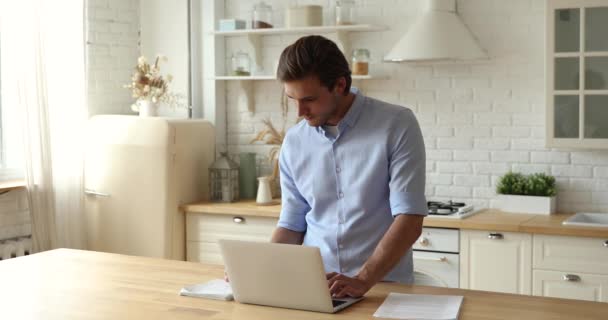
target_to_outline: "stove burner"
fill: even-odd
[[[429,210],[427,213],[437,215],[450,215],[455,213],[459,211],[459,208],[465,207],[465,203],[459,202],[455,202],[451,201],[446,202],[430,201],[426,202]]]

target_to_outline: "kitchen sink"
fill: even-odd
[[[588,226],[593,227],[608,227],[608,213],[576,213],[576,214],[567,219],[562,222],[563,225]]]

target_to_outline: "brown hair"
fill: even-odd
[[[348,63],[345,57],[334,42],[322,36],[314,35],[300,38],[294,43],[285,48],[281,54],[277,70],[277,78],[282,82],[300,80],[309,76],[317,76],[322,85],[332,91],[339,77],[344,77],[346,80],[345,96],[349,93],[352,81],[351,74]]]

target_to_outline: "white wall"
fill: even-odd
[[[88,0],[86,11],[87,26],[86,35],[87,51],[86,49],[88,92],[88,106],[90,115],[103,114],[135,114],[130,107],[134,100],[131,96],[130,91],[121,86],[129,83],[140,52],[139,37],[139,0]]]
[[[186,105],[188,101],[188,9],[186,0],[145,0],[140,2],[140,38],[142,54],[152,63],[157,54],[163,55],[168,58],[168,62],[161,62],[160,68],[162,75],[171,74],[174,78],[170,84],[171,92],[183,95],[182,104]],[[188,108],[171,108],[162,105],[158,113],[162,116],[188,118]]]
[[[424,7],[424,0],[357,0],[359,22],[387,25],[390,31],[353,34],[353,48],[362,47],[370,49],[373,61],[372,72],[389,75],[391,79],[355,82],[367,95],[406,106],[414,110],[423,129],[427,149],[428,175],[426,193],[429,199],[462,200],[483,206],[491,206],[497,177],[509,170],[525,172],[544,172],[555,175],[558,180],[558,210],[563,211],[591,210],[608,212],[608,151],[548,149],[544,147],[545,132],[544,127],[544,32],[545,0],[458,0],[458,8],[463,19],[491,56],[491,60],[462,63],[426,64],[386,64],[379,61]],[[262,127],[261,119],[270,118],[279,128],[283,122],[279,105],[281,86],[273,81],[259,81],[254,83],[257,113],[253,114],[238,106],[235,96],[239,88],[237,82],[228,82],[226,91],[228,143],[230,153],[250,151],[259,153],[261,161],[265,159],[269,146],[253,146],[248,143]],[[282,49],[298,36],[271,36],[263,38],[265,68],[272,69]],[[226,0],[225,5],[226,17],[250,19],[250,11],[256,0]],[[281,20],[285,6],[289,4],[321,4],[327,9],[334,1],[290,1],[268,0]],[[226,38],[226,62],[228,66],[230,54],[239,49],[247,49],[247,43],[245,38]],[[290,126],[295,122],[295,111],[292,106],[286,123]],[[331,13],[326,10],[325,20],[330,21]],[[269,170],[264,161],[264,171]]]

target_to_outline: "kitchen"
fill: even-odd
[[[44,197],[27,197],[34,183],[16,168],[22,161],[9,152],[20,148],[10,137],[16,114],[9,102],[2,102],[4,162],[0,232],[8,257],[26,254],[36,232],[49,239],[46,250],[62,247],[160,257],[221,265],[218,238],[267,241],[276,225],[281,206],[277,204],[281,194],[275,167],[282,134],[297,123],[297,110],[273,75],[282,49],[302,36],[319,33],[336,42],[353,65],[367,64],[366,70],[353,70],[353,83],[364,95],[411,109],[420,123],[426,152],[426,197],[434,214],[425,218],[423,234],[414,245],[415,284],[523,295],[535,302],[540,297],[567,298],[556,302],[575,305],[585,300],[607,303],[608,227],[608,162],[605,102],[608,46],[602,32],[608,22],[607,1],[477,0],[439,1],[282,1],[87,1],[83,3],[86,47],[73,50],[86,56],[83,66],[87,87],[81,94],[88,120],[83,184],[58,181],[80,191],[83,199],[73,196],[82,210],[56,210],[54,218],[35,212],[48,203]],[[137,117],[131,90],[122,87],[129,83],[139,56],[146,56],[151,66],[160,52],[169,59],[160,61],[160,73],[174,76],[168,87],[182,104],[161,103],[156,117]],[[523,174],[523,180],[540,173],[555,178],[545,197],[512,198],[497,194],[497,187],[509,172]],[[209,202],[213,164],[217,170],[238,170],[238,181],[214,194],[219,202]],[[124,138],[145,146],[144,136],[156,137],[147,154],[135,154],[119,149],[104,149]],[[439,38],[441,43],[456,42],[469,56],[432,56],[440,50],[424,43]],[[180,167],[166,169],[164,159],[151,158],[175,148]],[[443,15],[446,10],[462,24],[445,28],[449,19],[432,20],[433,4]],[[250,30],[254,14],[274,27]],[[108,172],[117,188],[101,189]],[[185,139],[173,144],[163,141],[172,133]],[[77,167],[75,154],[57,158]],[[53,232],[39,232],[52,219],[57,226]],[[166,198],[145,196],[169,193],[166,188],[180,190]],[[11,88],[3,73],[3,100]],[[127,161],[106,158],[124,151]],[[168,231],[162,227],[167,216],[175,228]],[[136,212],[125,222],[123,208]],[[55,176],[70,172],[68,166],[57,169]],[[467,295],[460,318],[467,319]],[[179,143],[198,147],[185,152]],[[144,127],[135,127],[139,119],[150,122]],[[199,128],[181,123],[201,121]],[[182,279],[182,286],[200,280]],[[576,213],[600,213],[592,215],[572,217]],[[107,208],[104,199],[117,199]],[[12,57],[2,52],[2,63]],[[66,197],[56,202],[68,207]],[[605,306],[592,307],[606,314]],[[121,139],[121,132],[134,132]],[[141,116],[145,107],[137,104]]]

